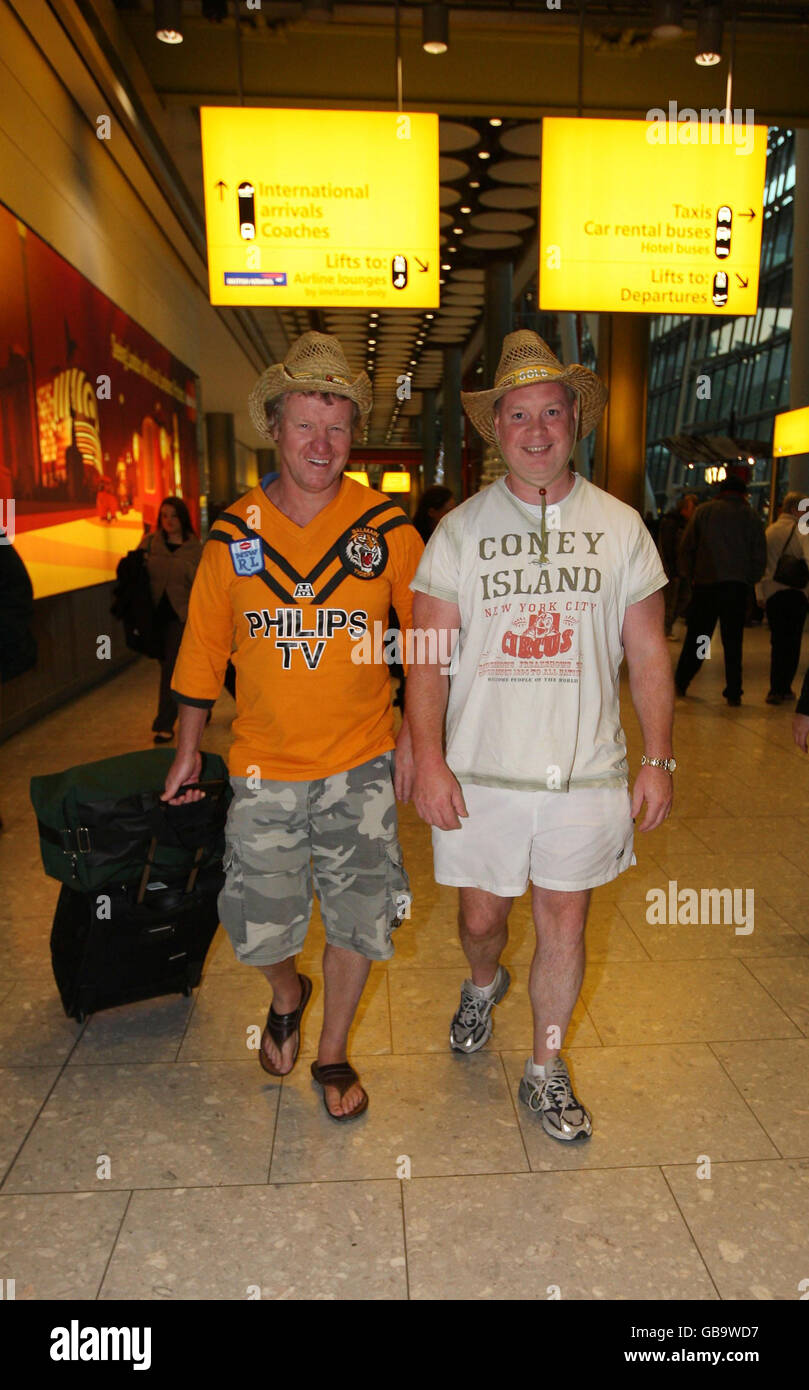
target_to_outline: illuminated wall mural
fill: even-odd
[[[27,565],[37,598],[114,578],[119,558],[138,543],[145,527],[153,528],[163,496],[182,495],[199,529],[196,380],[192,372],[6,209],[0,205],[0,273],[4,290],[0,300],[0,521]]]

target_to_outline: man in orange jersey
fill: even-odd
[[[395,795],[408,800],[413,777],[408,719],[394,740],[389,666],[357,660],[361,643],[386,626],[389,607],[395,606],[405,633],[411,626],[412,598],[409,588],[424,545],[398,504],[344,476],[356,423],[371,411],[371,386],[364,371],[353,377],[337,338],[309,331],[292,345],[284,362],[266,370],[250,396],[251,415],[259,432],[277,444],[280,468],[219,515],[203,551],[172,685],[181,711],[177,754],[163,796],[176,802],[201,795],[177,790],[200,776],[199,744],[209,709],[218,697],[229,657],[235,665],[237,713],[229,764],[234,793],[228,819],[225,884],[219,899],[220,916],[240,961],[260,967],[273,989],[272,1002],[258,1055],[264,1070],[277,1077],[290,1072],[298,1056],[301,1018],[313,987],[294,962],[308,928],[314,881],[325,927],[323,1025],[313,1075],[322,1086],[325,1109],[336,1121],[356,1118],[369,1101],[346,1057],[348,1035],[372,962],[392,957],[391,932],[409,907],[409,892],[398,841]]]

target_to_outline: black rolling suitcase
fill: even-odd
[[[218,924],[217,898],[224,876],[221,868],[212,867],[200,872],[187,892],[187,883],[170,887],[161,881],[147,882],[141,894],[141,885],[105,885],[101,891],[84,892],[62,885],[51,933],[51,953],[54,974],[66,1014],[81,1023],[92,1012],[126,1003],[175,992],[187,995],[199,984],[204,960]]]
[[[152,749],[32,779],[31,792],[38,819],[41,847],[46,871],[63,882],[50,938],[54,974],[66,1013],[81,1022],[91,1013],[120,1004],[176,992],[188,994],[199,982],[206,954],[218,924],[217,898],[223,882],[224,827],[231,794],[224,763],[214,754],[203,754],[203,799],[174,807],[159,800],[173,751]]]

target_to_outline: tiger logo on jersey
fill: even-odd
[[[346,567],[351,569],[356,577],[364,579],[376,578],[385,568],[388,557],[388,548],[384,538],[373,526],[354,527],[350,533],[342,542],[339,548],[341,557]]]

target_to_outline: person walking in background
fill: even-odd
[[[457,505],[451,488],[437,484],[426,489],[419,502],[413,518],[413,525],[425,544],[429,540],[440,520]],[[393,702],[395,707],[404,710],[405,704],[406,676],[402,664],[395,662],[391,664],[391,679],[398,679],[399,683]],[[389,617],[389,628],[393,630],[400,626],[396,610],[392,607]]]
[[[798,524],[803,514],[799,509],[805,494],[791,490],[784,498],[780,515],[766,530],[767,562],[763,577],[756,586],[756,596],[760,606],[766,609],[771,641],[770,686],[765,702],[775,705],[795,698],[791,685],[798,667],[804,625],[809,605],[809,535],[801,535]]]
[[[802,688],[793,717],[793,738],[797,746],[806,754],[809,749],[809,666],[804,677]]]
[[[678,550],[679,542],[699,502],[695,493],[686,493],[678,501],[661,519],[658,534],[658,549],[668,581],[664,594],[665,604],[665,633],[667,638],[675,641],[673,629],[675,621],[684,614],[690,596],[688,582],[678,574]]]
[[[450,488],[437,484],[426,489],[419,502],[413,520],[413,524],[426,545],[441,519],[456,506],[456,500]]]
[[[0,528],[0,683],[4,684],[34,667],[37,659],[37,644],[31,629],[33,614],[33,587],[24,563],[15,550],[6,533]],[[0,818],[0,832],[4,826]]]
[[[692,584],[692,594],[686,615],[687,631],[675,674],[675,685],[678,695],[684,696],[691,681],[699,670],[707,654],[704,648],[719,620],[723,646],[726,684],[722,694],[731,706],[741,705],[743,629],[749,589],[758,582],[764,572],[767,550],[763,523],[747,502],[747,484],[736,475],[728,475],[720,485],[718,497],[697,507],[681,538],[678,554],[680,576]]]
[[[33,614],[33,589],[26,567],[4,531],[0,528],[0,682],[5,683],[23,673],[35,664],[37,656],[37,645],[31,629]]]
[[[178,710],[171,692],[171,677],[184,631],[191,589],[202,552],[202,546],[193,529],[186,504],[179,497],[166,497],[161,505],[155,533],[144,537],[140,547],[146,551],[146,561],[158,629],[161,637],[160,676],[158,710],[152,726],[155,743],[166,743],[172,741]]]

